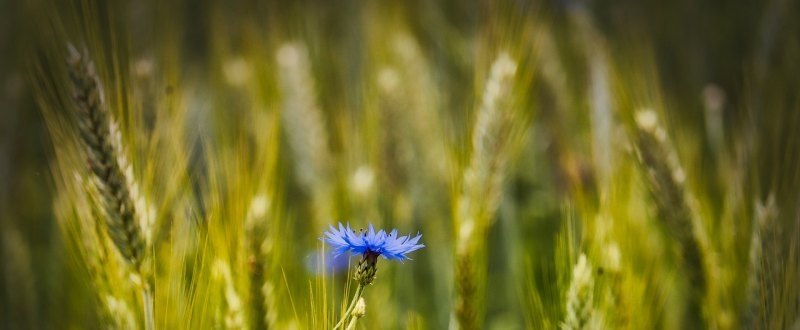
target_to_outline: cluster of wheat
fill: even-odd
[[[615,41],[598,29],[588,9],[577,5],[551,15],[519,0],[487,3],[474,29],[460,29],[434,9],[376,2],[353,4],[356,18],[302,5],[204,2],[202,34],[182,1],[155,1],[127,4],[85,0],[32,8],[41,21],[30,66],[38,100],[50,134],[55,213],[80,294],[68,302],[88,310],[64,320],[77,326],[159,329],[430,328],[501,329],[800,328],[800,182],[799,105],[790,84],[769,79],[770,74],[797,67],[790,60],[798,48],[788,48],[771,61],[753,63],[750,93],[728,109],[742,109],[723,122],[724,96],[717,86],[706,89],[702,126],[680,126],[691,121],[672,108],[692,104],[664,93],[647,40]],[[362,261],[336,255],[320,240],[328,226],[343,221],[362,229],[371,223],[423,234],[425,246],[407,263],[376,266],[378,254],[364,253]],[[334,244],[352,230],[331,227]],[[370,230],[368,235],[390,241],[398,235]],[[418,19],[434,26],[428,34],[419,32]],[[416,19],[415,9],[431,15]]]

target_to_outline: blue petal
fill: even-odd
[[[384,259],[401,261],[409,259],[406,254],[424,248],[425,244],[417,244],[422,237],[418,232],[416,236],[407,235],[403,236],[398,236],[398,230],[394,228],[391,232],[381,229],[376,231],[374,226],[370,223],[366,231],[363,230],[357,233],[352,229],[349,223],[345,226],[340,221],[337,228],[333,226],[329,226],[329,230],[324,232],[322,239],[333,247],[333,253],[340,255],[348,251],[355,254],[363,254],[369,252],[380,254]]]

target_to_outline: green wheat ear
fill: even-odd
[[[317,228],[324,228],[324,219],[332,214],[330,195],[332,155],[328,145],[329,134],[326,127],[324,114],[317,103],[317,92],[312,71],[311,61],[306,46],[301,43],[285,43],[277,50],[276,57],[278,69],[278,79],[282,101],[281,119],[284,131],[293,160],[294,169],[298,183],[311,197],[314,212],[313,221]]]
[[[775,195],[771,194],[765,202],[757,201],[755,205],[755,212],[751,226],[748,272],[748,278],[746,290],[746,305],[741,317],[741,322],[744,328],[753,329],[763,326],[761,317],[765,310],[772,304],[771,300],[773,293],[768,283],[772,280],[772,275],[765,266],[765,259],[775,254],[774,247],[770,245],[770,241],[775,239],[777,235],[775,228],[775,223],[779,213],[775,200]]]
[[[68,45],[70,55],[67,62],[80,137],[86,149],[88,166],[93,178],[102,211],[106,232],[122,256],[131,267],[135,275],[134,279],[142,294],[143,311],[146,329],[154,329],[154,298],[150,274],[143,271],[142,267],[146,242],[142,224],[147,223],[137,211],[136,203],[138,190],[131,167],[126,158],[119,129],[105,103],[101,82],[95,70],[94,64],[88,56],[77,51],[72,45]]]
[[[596,319],[594,305],[594,279],[592,265],[588,261],[585,255],[581,254],[573,270],[571,283],[567,292],[566,303],[566,316],[564,321],[560,327],[564,330],[572,330],[597,329],[598,325]]]
[[[88,156],[88,166],[94,177],[93,181],[99,193],[108,235],[124,258],[137,270],[141,264],[145,243],[136,208],[134,197],[131,193],[136,191],[131,169],[124,154],[119,129],[105,103],[101,84],[95,70],[93,62],[70,45],[70,56],[68,60],[70,81],[72,85],[73,97],[80,135]]]
[[[455,290],[456,291],[455,316],[459,327],[463,329],[476,329],[482,327],[483,282],[485,278],[484,243],[492,216],[497,208],[502,196],[502,184],[505,178],[506,167],[513,148],[518,127],[514,117],[515,113],[510,103],[517,64],[507,53],[501,53],[493,63],[483,94],[472,134],[472,148],[470,162],[463,172],[461,192],[456,198],[456,218],[454,222],[456,231]]]
[[[679,245],[687,282],[692,289],[690,293],[689,308],[686,318],[687,325],[694,325],[703,324],[702,300],[706,291],[706,282],[704,258],[703,251],[698,239],[699,234],[695,222],[695,215],[686,198],[685,174],[678,161],[676,153],[670,144],[665,129],[658,123],[658,116],[654,110],[650,109],[640,110],[636,115],[636,154],[643,168],[652,197],[656,205],[658,219],[662,221],[665,232]]]

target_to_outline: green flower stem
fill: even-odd
[[[342,316],[341,320],[334,326],[334,330],[339,329],[351,315],[351,314],[363,292],[365,285],[360,283],[357,287],[355,294],[352,300],[344,314]]]
[[[357,321],[359,318],[360,317],[353,316],[346,329],[347,330],[354,330],[357,323]]]

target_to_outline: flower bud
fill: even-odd
[[[357,302],[357,303],[354,308],[352,313],[354,317],[359,318],[363,317],[366,313],[366,306],[365,301],[363,297],[361,297]]]

